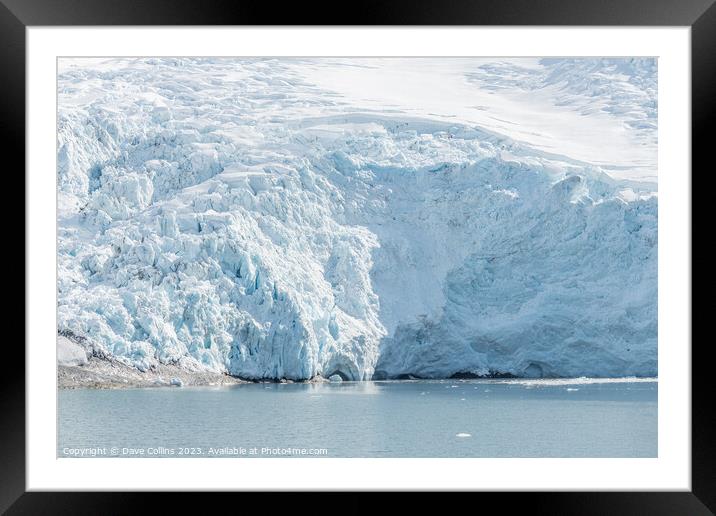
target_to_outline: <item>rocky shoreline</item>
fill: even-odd
[[[225,373],[219,373],[207,371],[191,371],[179,366],[162,364],[150,370],[142,371],[113,359],[90,357],[85,363],[76,365],[67,365],[57,364],[57,384],[59,389],[113,389],[136,388],[171,387],[226,386],[253,383],[257,382],[232,376]],[[318,376],[303,383],[314,383],[329,382],[325,378]],[[280,380],[260,380],[264,383],[295,383],[291,380],[282,379]]]
[[[199,371],[188,371],[177,366],[167,365],[161,365],[152,370],[143,372],[117,361],[101,359],[92,357],[83,365],[58,365],[57,373],[58,389],[89,388],[106,389],[161,387],[206,386],[225,386],[239,384],[248,382],[242,379],[219,373]]]

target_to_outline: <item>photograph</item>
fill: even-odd
[[[219,3],[202,5],[162,0],[89,1],[0,0],[0,45],[6,80],[0,81],[4,142],[19,164],[8,162],[7,176],[25,183],[25,344],[6,346],[0,449],[0,514],[135,514],[157,497],[168,512],[185,512],[189,498],[208,498],[236,507],[236,497],[286,493],[286,511],[306,506],[290,499],[321,493],[318,505],[364,512],[373,493],[405,493],[421,508],[423,494],[463,493],[475,508],[495,503],[510,513],[601,515],[630,514],[709,516],[714,513],[714,408],[707,340],[694,334],[693,272],[694,225],[705,189],[692,187],[711,161],[716,0],[668,0],[648,6],[641,0],[620,0],[609,7],[586,0],[549,0],[543,4],[462,0],[438,7],[409,1],[361,8],[347,16],[322,8]],[[24,187],[7,187],[10,201]]]
[[[57,385],[57,458],[659,458],[658,354],[659,58],[639,56],[222,57],[150,56],[56,57],[56,329]]]

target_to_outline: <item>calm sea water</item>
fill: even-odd
[[[58,456],[231,457],[314,456],[345,457],[657,457],[657,381],[606,383],[535,381],[446,380],[442,381],[354,382],[323,384],[251,384],[218,388],[168,388],[113,390],[64,390],[59,392]]]

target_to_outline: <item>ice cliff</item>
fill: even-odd
[[[62,62],[58,82],[58,330],[99,355],[109,355],[145,371],[159,363],[173,363],[194,370],[224,371],[241,377],[304,379],[337,374],[347,379],[505,374],[521,376],[656,376],[657,370],[657,199],[655,183],[633,180],[569,155],[569,142],[555,141],[551,151],[449,113],[417,112],[392,104],[379,109],[317,84],[322,60],[230,59],[118,59]],[[626,137],[655,145],[655,68],[648,64],[576,61],[531,63],[520,87],[565,92],[552,98],[589,124],[588,97],[600,98],[599,123],[615,123]],[[462,87],[515,91],[497,64],[463,62]],[[341,73],[343,62],[324,67],[331,73]]]

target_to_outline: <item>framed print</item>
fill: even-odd
[[[319,19],[309,11],[270,12],[265,7],[152,3],[146,6],[4,1],[3,11],[5,140],[26,172],[26,349],[8,345],[17,356],[5,381],[2,500],[9,513],[131,511],[140,494],[84,495],[81,491],[475,491],[527,491],[516,500],[565,513],[709,514],[715,508],[712,415],[703,345],[691,343],[692,170],[704,161],[714,79],[713,40],[716,10],[709,2],[604,5],[555,1],[537,8],[519,3],[458,3],[437,13],[434,5],[367,6],[352,19]]]

